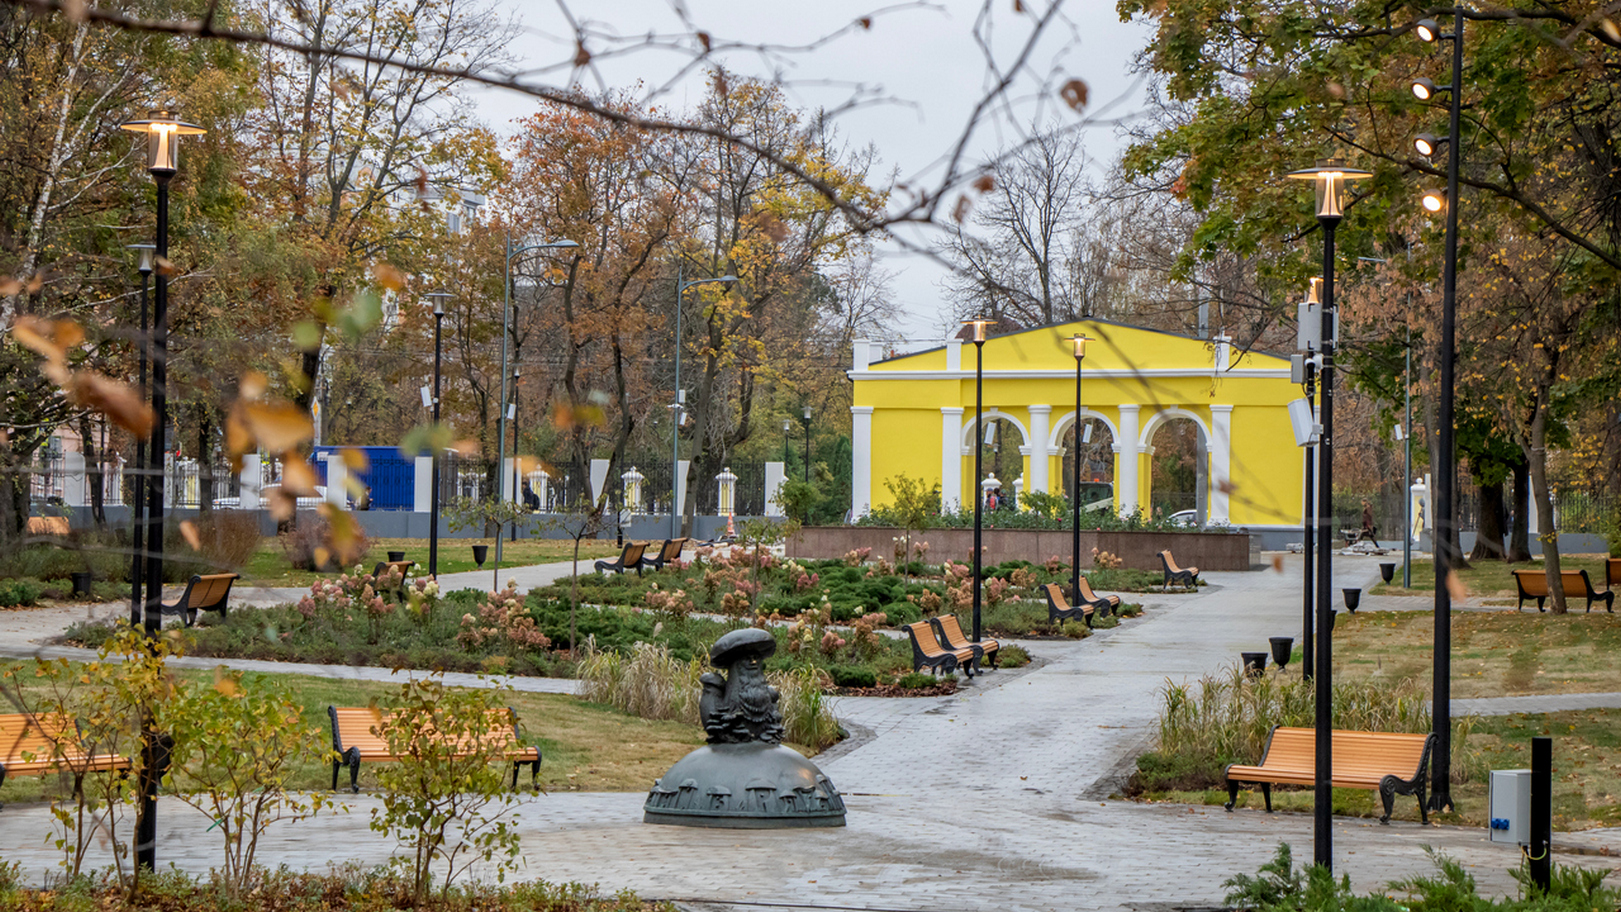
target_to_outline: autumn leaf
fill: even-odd
[[[155,260],[155,268],[158,273],[166,277],[171,277],[177,274],[178,270],[175,264],[166,257],[158,256]]]
[[[868,16],[863,16],[856,20],[857,24],[864,30],[870,30],[873,23],[872,17]]]
[[[126,384],[91,371],[79,371],[73,375],[69,397],[74,403],[102,413],[119,426],[144,439],[149,435],[155,422],[155,415],[151,407],[135,389]]]
[[[369,459],[364,451],[351,447],[346,447],[340,450],[340,456],[345,467],[354,472],[366,472],[369,468]]]
[[[1460,576],[1454,571],[1449,568],[1446,580],[1446,586],[1451,598],[1455,602],[1462,602],[1467,596],[1467,590]]]
[[[1621,29],[1610,19],[1606,17],[1601,22],[1601,26],[1606,35],[1613,41],[1621,42]]]
[[[309,416],[292,403],[284,400],[269,403],[255,402],[243,403],[243,414],[248,428],[260,445],[271,453],[284,453],[313,438],[313,427]]]
[[[224,666],[215,666],[214,687],[216,691],[228,697],[234,697],[238,695],[240,690],[237,680]]]
[[[1074,110],[1079,111],[1085,107],[1088,101],[1089,91],[1087,83],[1080,79],[1070,79],[1060,90],[1060,98]]]
[[[710,53],[712,46],[710,33],[704,31],[697,31],[696,37],[702,47],[704,54]]]
[[[0,296],[9,297],[19,294],[22,290],[22,283],[14,277],[8,276],[0,279]]]
[[[964,222],[971,208],[971,203],[966,195],[959,195],[952,212],[952,217],[956,222],[960,223]]]
[[[583,42],[577,42],[576,48],[576,52],[573,63],[577,67],[583,67],[589,64],[592,58],[591,54],[584,46]]]
[[[195,523],[189,519],[181,522],[179,527],[182,536],[188,545],[195,551],[201,551],[201,544],[200,537]]]
[[[404,290],[406,278],[404,272],[388,263],[377,263],[372,266],[372,274],[375,281],[382,287],[395,292]]]
[[[981,193],[987,193],[994,189],[995,185],[995,180],[993,175],[989,174],[983,174],[974,180],[972,185],[974,189]]]
[[[292,519],[295,513],[296,501],[284,488],[275,488],[265,495],[264,504],[277,522],[284,522]]]
[[[290,460],[283,465],[282,491],[301,496],[314,496],[316,492],[315,487],[317,478],[313,469],[308,462],[301,460]]]

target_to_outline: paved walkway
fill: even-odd
[[[847,699],[837,702],[840,714],[872,737],[821,757],[822,768],[848,796],[849,827],[822,831],[728,831],[642,825],[640,794],[559,794],[522,798],[514,811],[528,865],[519,876],[585,882],[683,902],[693,908],[943,909],[1139,909],[1219,903],[1222,880],[1238,872],[1254,872],[1283,840],[1310,857],[1311,816],[1107,801],[1130,760],[1152,735],[1164,680],[1193,678],[1235,662],[1238,652],[1264,648],[1269,635],[1299,635],[1299,557],[1278,572],[1210,573],[1211,586],[1194,596],[1149,596],[1147,616],[1084,641],[1039,641],[1025,644],[1043,664],[1025,673],[989,673],[953,697],[909,700]],[[1516,850],[1488,844],[1485,831],[1347,819],[1335,823],[1335,867],[1363,891],[1430,868],[1422,846],[1433,845],[1461,861],[1490,893],[1512,893]],[[335,860],[382,861],[392,848],[366,828],[374,795],[344,800],[352,812],[276,829],[262,842],[263,863],[320,868]],[[160,817],[160,861],[201,873],[218,857],[216,839],[200,816],[165,798]],[[44,877],[58,859],[41,844],[51,825],[45,807],[18,806],[0,812],[0,857],[21,862],[32,877]],[[1556,835],[1562,854],[1561,862],[1613,868],[1599,850],[1621,851],[1621,830]],[[1370,585],[1379,571],[1370,558],[1336,560],[1337,585]],[[0,644],[18,645],[0,622]]]

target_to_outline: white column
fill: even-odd
[[[946,355],[946,371],[961,371],[961,363],[962,341],[957,339],[947,339],[944,343],[944,348]]]
[[[1028,475],[1029,481],[1029,490],[1050,493],[1049,476],[1049,454],[1048,445],[1051,405],[1029,405],[1028,409],[1030,417],[1030,429],[1031,439],[1028,447],[1030,466]]]
[[[765,489],[768,495],[764,514],[769,517],[778,517],[786,515],[778,497],[782,485],[786,479],[785,463],[780,461],[768,461],[765,465]]]
[[[1116,468],[1115,477],[1119,509],[1122,515],[1132,513],[1138,508],[1139,418],[1140,405],[1122,403],[1118,406],[1120,434],[1116,444]]]
[[[1230,522],[1230,516],[1231,458],[1231,424],[1233,405],[1211,405],[1212,419],[1211,461],[1208,522]]]
[[[501,500],[508,502],[516,502],[518,498],[518,491],[514,489],[518,487],[517,470],[515,466],[517,459],[513,457],[506,457],[502,462],[502,468],[500,479]]]
[[[941,489],[942,509],[948,511],[959,503],[963,489],[963,463],[961,437],[964,409],[960,407],[942,407],[942,444]]]
[[[866,339],[858,339],[853,341],[852,371],[864,371],[868,369],[870,364],[871,347]]]
[[[871,456],[873,407],[852,406],[852,444],[853,454],[850,519],[865,515],[870,508],[872,496],[872,461]]]
[[[262,487],[262,462],[257,452],[245,456],[239,476],[239,507],[244,510],[256,510],[260,508],[260,491]]]
[[[67,506],[88,506],[87,495],[85,458],[82,452],[68,452],[63,455],[63,499]]]
[[[326,465],[326,502],[334,505],[339,509],[344,509],[347,504],[346,485],[347,467],[338,451],[332,451],[322,455]]]
[[[430,513],[432,508],[432,474],[433,460],[431,456],[419,456],[414,458],[414,478],[413,511],[419,513]]]
[[[590,486],[590,496],[594,502],[600,497],[606,483],[609,464],[609,459],[592,459],[590,466],[589,478]]]
[[[686,497],[687,478],[690,468],[690,460],[683,459],[678,462],[677,475],[675,485],[675,513],[684,516],[684,509]]]

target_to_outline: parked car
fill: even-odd
[[[1198,515],[1196,510],[1183,510],[1170,515],[1169,520],[1170,524],[1193,528],[1199,527]]]
[[[296,508],[300,510],[313,510],[326,501],[327,487],[318,484],[315,488],[316,496],[301,496],[297,498]],[[241,505],[240,496],[218,497],[213,502],[214,507],[222,509],[239,509]],[[281,486],[278,482],[262,486],[260,493],[261,503],[281,490]]]

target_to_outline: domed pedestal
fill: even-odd
[[[723,828],[844,827],[846,811],[838,791],[812,762],[790,748],[762,742],[734,744],[714,744],[698,748],[676,763],[653,787],[644,806],[644,823]]]

